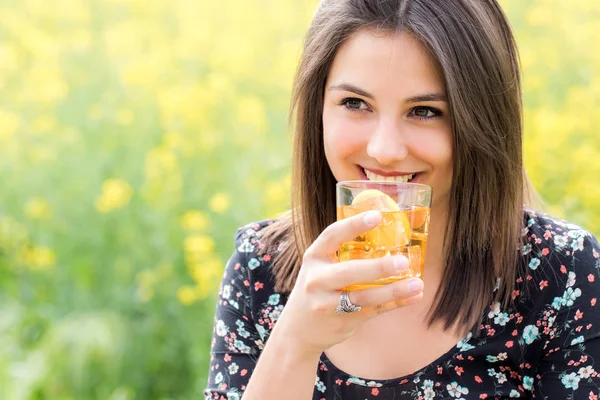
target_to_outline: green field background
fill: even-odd
[[[190,0],[0,0],[0,400],[59,399],[199,399],[206,382],[215,298],[224,265],[233,250],[232,240],[236,227],[254,220],[272,217],[289,207],[290,171],[290,137],[286,121],[291,85],[305,31],[318,1],[236,0],[221,2]],[[571,220],[600,235],[600,53],[596,41],[600,26],[600,1],[580,0],[575,4],[557,0],[504,0],[504,6],[517,35],[524,71],[526,164],[532,180],[553,215]]]

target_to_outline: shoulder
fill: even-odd
[[[241,282],[240,287],[244,287],[244,298],[251,312],[259,338],[258,346],[262,349],[264,341],[268,338],[273,327],[282,311],[287,300],[287,295],[275,291],[275,278],[271,265],[278,252],[278,243],[270,244],[264,241],[272,242],[266,236],[270,235],[269,228],[279,220],[275,219],[270,219],[250,223],[237,229],[235,236],[235,245],[234,262],[227,266],[229,270],[234,272]]]
[[[238,228],[237,229],[234,236],[234,253],[231,259],[236,262],[229,266],[245,276],[246,278],[255,279],[258,274],[263,279],[271,280],[270,276],[271,272],[270,266],[273,255],[276,253],[276,249],[266,245],[264,239],[265,234],[269,229],[277,220],[273,219],[268,219],[249,223]]]
[[[245,225],[237,229],[234,242],[235,250],[233,258],[238,262],[232,267],[237,270],[252,282],[256,282],[257,288],[273,288],[275,285],[275,279],[272,267],[273,262],[279,256],[282,245],[279,239],[277,223],[281,219],[270,219],[253,222]]]
[[[516,291],[516,301],[522,305],[518,310],[527,323],[529,337],[525,339],[531,341],[540,336],[544,338],[544,349],[565,348],[580,343],[590,338],[600,336],[600,305],[596,302],[600,294],[600,246],[596,237],[585,229],[575,224],[534,211],[526,210],[524,233],[523,261],[522,266],[524,273],[522,279],[526,280],[526,296]]]
[[[576,264],[587,263],[596,260],[600,257],[600,248],[597,238],[590,232],[575,224],[538,212],[527,209],[525,211],[525,225],[523,233],[525,240],[523,251],[524,256],[530,254],[536,256],[540,256],[545,258],[547,262],[554,263],[560,260],[570,260]],[[538,262],[534,261],[534,265]]]
[[[262,244],[260,240],[265,232],[265,229],[277,221],[274,219],[268,219],[250,223],[240,227],[236,231],[234,241],[234,245],[237,252],[250,254],[259,253],[262,249]]]
[[[600,246],[595,236],[588,231],[577,225],[536,211],[525,210],[524,245],[522,250],[524,275],[535,293],[539,293],[535,297],[557,311],[562,310],[565,306],[570,307],[584,299],[590,301],[594,294],[600,291]]]

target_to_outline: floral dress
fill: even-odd
[[[503,309],[499,303],[491,304],[484,313],[481,335],[473,337],[470,333],[434,362],[409,375],[387,380],[369,380],[350,375],[337,368],[323,353],[315,371],[314,400],[344,399],[353,400],[397,399],[498,399],[503,398],[578,399],[597,400],[600,392],[600,378],[596,358],[600,359],[600,311],[597,300],[600,295],[600,246],[594,236],[577,226],[527,209],[524,221],[525,244],[521,252],[521,277],[516,282],[511,309]],[[262,350],[286,303],[286,296],[274,291],[274,280],[269,267],[274,253],[264,252],[260,242],[261,230],[271,222],[263,221],[240,228],[236,233],[235,244],[236,251],[227,265],[219,294],[213,334],[208,385],[204,392],[205,400],[240,399],[244,391]]]

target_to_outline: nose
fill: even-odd
[[[399,122],[392,119],[382,119],[379,122],[375,131],[370,135],[367,147],[367,154],[378,161],[382,165],[389,165],[396,161],[406,158],[408,154],[408,149],[405,140],[405,136],[402,132],[402,128]]]

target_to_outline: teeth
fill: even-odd
[[[368,180],[375,181],[399,182],[407,182],[413,178],[414,174],[399,176],[391,177],[393,176],[387,177],[383,177],[385,176],[378,175],[367,170],[364,170],[365,173],[368,179]]]

